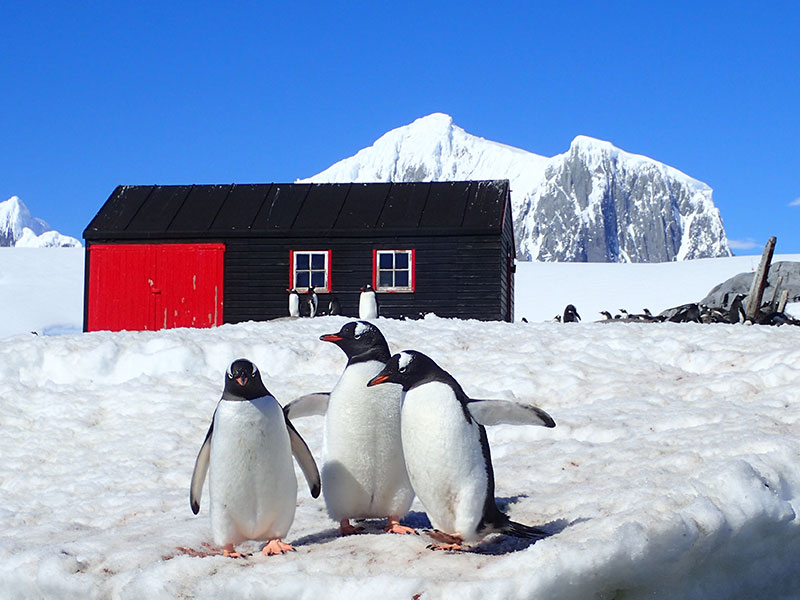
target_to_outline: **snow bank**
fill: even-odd
[[[495,535],[472,553],[452,555],[426,551],[427,536],[392,536],[381,532],[381,522],[367,522],[368,534],[340,539],[320,500],[313,500],[301,484],[296,519],[288,538],[299,550],[287,556],[241,560],[189,557],[176,550],[179,545],[197,548],[210,539],[207,493],[196,518],[188,507],[188,486],[194,461],[221,390],[225,368],[232,359],[246,355],[260,367],[270,390],[284,403],[300,394],[331,388],[345,364],[344,354],[317,337],[337,330],[347,319],[329,317],[154,333],[101,333],[7,338],[0,349],[0,489],[0,587],[8,597],[77,598],[409,598],[420,593],[422,598],[790,598],[800,589],[798,508],[800,487],[800,329],[692,324],[504,324],[430,318],[415,322],[377,320],[393,351],[408,347],[426,352],[452,373],[472,396],[528,399],[542,406],[558,421],[556,429],[497,427],[490,430],[499,501],[516,521],[545,526],[554,535],[535,544]],[[312,417],[295,421],[316,457],[320,457],[322,420]],[[406,521],[420,528],[428,523],[417,501]]]

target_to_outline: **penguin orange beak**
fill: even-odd
[[[236,378],[236,380],[240,385],[241,386],[245,386],[248,380],[247,376],[243,376]]]
[[[389,379],[389,375],[378,375],[372,379],[367,383],[367,387],[371,387],[379,384],[387,382]]]
[[[330,342],[334,342],[334,343],[342,340],[343,338],[340,336],[336,334],[325,334],[327,335],[323,335],[318,338],[322,341]]]

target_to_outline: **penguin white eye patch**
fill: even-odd
[[[229,378],[233,378],[232,367],[232,365],[239,361],[237,360],[231,363],[228,368],[226,372],[226,373]],[[252,365],[251,377],[255,377],[258,373],[258,369],[256,365],[255,364],[251,362],[250,364]]]
[[[398,366],[400,371],[405,371],[410,363],[413,359],[413,355],[405,353],[406,352],[401,352],[400,355],[399,362]]]

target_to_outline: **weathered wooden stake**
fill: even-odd
[[[776,237],[772,235],[767,242],[764,249],[759,267],[755,274],[751,288],[746,300],[745,309],[746,318],[755,321],[759,311],[764,291],[767,281],[768,273],[776,243]]]
[[[772,311],[776,311],[776,308],[780,290],[783,280],[783,276],[779,276],[775,284],[773,292],[772,297],[769,303],[770,309]]]
[[[788,289],[784,289],[781,293],[779,301],[777,307],[777,312],[784,312],[786,305],[788,301],[789,291]]]

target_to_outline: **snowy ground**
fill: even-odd
[[[490,429],[499,500],[514,520],[546,527],[554,535],[534,544],[500,536],[490,537],[476,552],[453,555],[426,551],[427,537],[384,535],[378,522],[369,522],[368,534],[340,539],[320,500],[311,499],[300,474],[298,513],[288,539],[299,551],[286,556],[241,560],[187,557],[176,550],[179,545],[197,548],[210,539],[206,491],[198,517],[188,509],[188,486],[193,464],[221,389],[224,371],[231,360],[246,355],[262,369],[268,387],[283,403],[301,394],[332,387],[346,362],[340,350],[317,340],[320,334],[336,331],[347,319],[330,317],[151,333],[104,333],[7,337],[0,348],[0,597],[23,598],[404,598],[610,598],[798,598],[800,587],[800,460],[800,328],[680,324],[628,324],[484,323],[430,318],[413,323],[378,319],[392,349],[417,348],[449,370],[472,396],[530,399],[556,419],[556,429],[501,426]],[[322,420],[313,416],[295,423],[319,458]],[[406,521],[420,528],[428,523],[417,501]],[[588,319],[592,297],[575,295],[569,298]],[[721,273],[684,301],[696,300],[730,273]],[[529,283],[526,265],[519,272],[518,310]],[[613,299],[612,308],[637,308],[633,300]],[[688,285],[676,275],[666,285]],[[548,318],[561,310],[547,306]]]

